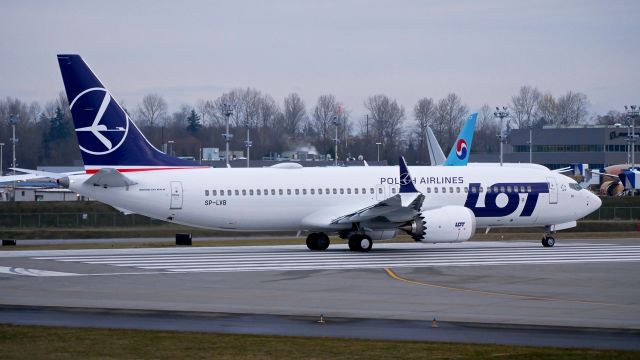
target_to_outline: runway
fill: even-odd
[[[303,246],[187,247],[139,249],[0,251],[0,305],[58,308],[56,319],[63,319],[58,310],[68,308],[150,311],[157,317],[171,313],[225,314],[226,321],[233,322],[234,316],[271,316],[270,321],[283,317],[318,318],[320,314],[352,324],[367,321],[382,327],[376,331],[358,327],[342,331],[358,331],[353,337],[410,339],[416,322],[428,329],[433,318],[458,330],[438,333],[439,340],[570,346],[629,348],[615,342],[623,338],[640,340],[640,239],[615,239],[606,241],[590,240],[561,241],[553,248],[544,248],[534,241],[472,242],[457,244],[377,244],[369,254],[348,252],[345,245],[334,245],[326,252],[310,252]],[[509,337],[510,331],[472,331],[467,323],[484,324],[474,327],[482,329],[498,326],[510,328],[543,326],[533,330],[546,336],[532,336],[537,341],[525,340],[529,336]],[[285,329],[257,320],[239,332],[286,334]],[[581,334],[584,328],[601,329],[601,342],[592,339]],[[178,330],[186,330],[184,321],[172,321],[169,315],[162,325]],[[0,322],[9,322],[18,318],[2,308]],[[575,336],[559,331],[569,327]],[[221,325],[213,329],[229,329],[234,327]],[[387,328],[398,328],[391,336]]]

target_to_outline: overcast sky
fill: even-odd
[[[232,88],[253,87],[272,96],[279,104],[289,92],[299,92],[310,110],[320,94],[333,93],[350,109],[354,119],[366,113],[362,102],[370,95],[382,93],[398,100],[406,108],[409,119],[417,99],[427,96],[437,99],[455,91],[473,111],[486,102],[492,106],[508,103],[521,85],[530,84],[559,97],[569,90],[584,92],[590,99],[592,112],[603,113],[610,109],[622,110],[623,103],[640,103],[639,65],[640,1],[275,1],[46,1],[2,0],[0,4],[0,96],[42,101],[52,99],[63,87],[55,55],[59,53],[80,53],[118,100],[122,99],[132,109],[146,93],[162,94],[174,111],[182,103],[194,103],[198,99],[213,99]]]

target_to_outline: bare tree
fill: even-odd
[[[538,89],[527,85],[520,88],[518,95],[512,97],[511,114],[513,120],[518,128],[525,128],[532,124],[538,118],[538,107],[542,94]]]
[[[398,144],[402,134],[402,123],[405,118],[405,112],[404,107],[398,105],[397,101],[392,99],[385,95],[380,94],[369,97],[364,103],[365,107],[370,113],[371,118],[373,121],[373,132],[377,135],[378,139],[382,144],[385,154],[390,155],[390,149],[398,150]]]
[[[536,126],[541,126],[549,124],[557,124],[557,103],[554,97],[549,93],[545,93],[540,99],[538,105],[538,120]]]
[[[479,109],[475,133],[471,147],[474,151],[491,153],[497,150],[499,144],[496,136],[499,132],[499,125],[493,113],[492,108],[487,104],[485,104]]]
[[[283,118],[283,124],[285,132],[293,138],[301,131],[304,122],[306,118],[306,111],[304,102],[297,93],[291,93],[284,99]]]
[[[312,118],[312,127],[319,137],[319,141],[320,151],[327,151],[330,144],[331,134],[331,129],[333,117],[337,115],[339,106],[340,105],[337,101],[334,95],[328,94],[326,95],[321,95],[318,99],[313,111]]]
[[[462,103],[461,99],[454,93],[450,93],[444,98],[438,101],[436,109],[436,119],[434,123],[434,133],[441,143],[444,149],[447,149],[451,147],[461,127],[461,124],[468,112],[468,107]]]
[[[418,149],[417,160],[426,160],[427,152],[427,128],[433,124],[436,116],[436,105],[433,99],[424,97],[418,101],[414,108],[414,116],[416,121],[417,143]]]
[[[586,95],[582,93],[569,91],[564,95],[557,99],[557,119],[558,121],[556,125],[561,126],[567,126],[581,124],[585,123],[588,113],[587,109],[590,104]]]
[[[166,115],[168,107],[166,102],[160,95],[156,94],[149,94],[143,97],[141,104],[139,104],[137,110],[140,120],[144,123],[150,126],[154,126],[159,118]]]
[[[624,124],[626,121],[625,114],[614,110],[610,110],[604,115],[595,115],[594,120],[595,124],[600,125],[607,125]]]

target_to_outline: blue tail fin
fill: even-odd
[[[465,166],[467,165],[471,148],[474,131],[477,117],[477,113],[472,113],[467,119],[447,158],[443,166]]]
[[[144,170],[166,167],[189,167],[198,166],[197,163],[166,155],[152,146],[129,117],[79,55],[58,55],[58,60],[74,124],[84,163],[86,169],[94,169],[104,167],[111,167]]]

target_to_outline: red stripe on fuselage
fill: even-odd
[[[115,169],[119,172],[137,172],[146,171],[163,170],[167,170],[190,169],[197,169],[208,168],[208,166],[198,166],[196,167],[175,167],[153,168],[117,168]],[[97,173],[100,169],[89,169],[85,171],[88,174],[93,174]]]

